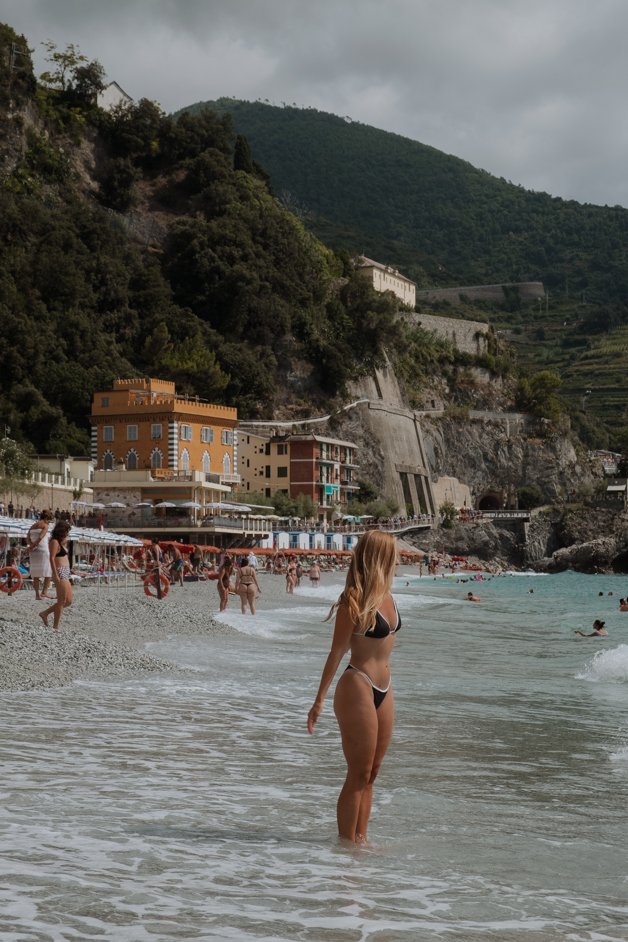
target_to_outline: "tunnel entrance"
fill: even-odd
[[[485,494],[479,501],[478,506],[478,510],[489,511],[499,511],[502,507],[502,496],[493,492]]]
[[[613,572],[625,574],[628,573],[628,550],[627,550],[617,555],[612,561],[611,566]]]

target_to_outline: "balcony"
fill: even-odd
[[[230,474],[218,474],[218,483],[223,484],[240,484],[241,480],[241,476],[235,472]]]

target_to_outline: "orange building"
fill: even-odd
[[[237,424],[237,412],[235,408],[211,404],[201,399],[176,394],[174,382],[152,379],[116,379],[111,390],[102,390],[94,393],[91,418],[92,428],[91,456],[97,470],[114,470],[122,468],[129,471],[165,469],[185,473],[197,471],[218,476],[222,484],[238,484],[234,466],[234,430]]]

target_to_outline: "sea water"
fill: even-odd
[[[376,785],[368,847],[352,849],[336,842],[335,803],[345,770],[330,697],[312,738],[304,726],[329,646],[331,627],[321,621],[340,587],[340,577],[325,577],[319,590],[306,586],[271,610],[262,606],[255,619],[229,610],[224,617],[230,628],[207,638],[177,638],[151,646],[151,651],[190,667],[189,672],[109,683],[76,683],[66,688],[0,696],[0,938],[4,940],[129,940],[290,940],[308,942],[387,942],[444,940],[525,942],[628,940],[628,615],[617,612],[619,596],[628,593],[628,582],[620,577],[510,575],[472,583],[400,574],[394,587],[403,622],[392,660],[397,719],[394,738]],[[596,616],[607,620],[608,639],[578,638],[574,628],[587,630]],[[470,587],[482,599],[478,604],[463,600]]]

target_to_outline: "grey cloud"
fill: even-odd
[[[457,155],[516,183],[583,201],[628,205],[628,184],[624,179],[628,142],[624,127],[624,91],[628,84],[628,60],[624,53],[628,8],[623,0],[463,0],[322,0],[308,5],[290,0],[109,0],[105,4],[77,0],[19,0],[4,4],[3,18],[36,44],[50,36],[61,46],[73,41],[134,96],[157,99],[168,111],[198,100],[228,95],[313,106],[400,133]]]

